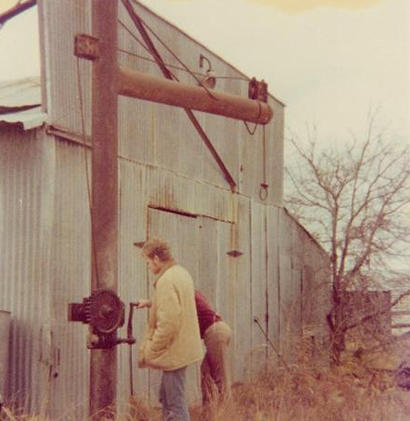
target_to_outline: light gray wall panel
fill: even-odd
[[[273,110],[274,114],[272,122],[266,126],[267,146],[266,150],[267,154],[267,182],[269,185],[269,195],[266,203],[277,205],[275,206],[283,206],[283,194],[284,186],[283,182],[284,166],[284,107],[278,103],[272,100],[268,100]]]
[[[50,249],[49,205],[53,189],[52,183],[53,161],[47,161],[42,157],[53,157],[53,145],[36,130],[23,133],[17,129],[8,128],[0,131],[0,277],[1,281],[0,308],[11,312],[11,322],[9,364],[10,376],[7,383],[7,397],[15,402],[16,406],[28,412],[39,411],[41,401],[45,402],[50,397],[49,374],[51,356],[50,319],[50,296],[47,267]]]
[[[215,220],[205,217],[199,217],[199,235],[198,239],[199,245],[199,276],[197,285],[199,289],[205,296],[213,307],[216,308],[217,300],[218,268],[218,228]]]
[[[128,321],[129,303],[135,302],[139,299],[148,297],[148,284],[146,264],[141,254],[141,249],[135,246],[134,243],[146,240],[147,224],[147,209],[145,195],[145,168],[125,160],[120,160],[120,193],[119,234],[119,264],[118,291],[119,295],[126,306],[126,316]],[[137,350],[146,326],[147,318],[147,311],[134,309],[133,326],[133,334],[137,341],[132,347],[133,361],[133,378],[134,392],[140,399],[148,399],[148,371],[137,369]],[[121,400],[126,400],[130,393],[130,380],[129,345],[122,345],[117,348],[119,353],[118,394]],[[127,322],[124,327],[119,332],[119,336],[126,338]]]
[[[268,311],[269,315],[268,328],[268,334],[269,338],[275,347],[276,351],[269,347],[269,354],[275,362],[278,358],[276,353],[280,348],[280,282],[279,259],[280,248],[279,231],[279,217],[280,209],[275,207],[267,207],[267,246],[268,264],[267,268],[268,272],[267,280],[268,296]]]
[[[290,351],[291,345],[287,339],[292,331],[291,321],[292,317],[291,313],[291,309],[293,301],[292,282],[292,256],[291,252],[292,248],[292,225],[290,220],[282,210],[279,216],[279,237],[280,241],[279,258],[279,276],[280,282],[279,286],[280,294],[279,298],[280,304],[280,351],[285,359],[290,359]]]
[[[253,202],[251,204],[251,221],[250,225],[251,233],[251,303],[252,322],[256,317],[260,323],[261,329],[257,323],[253,322],[252,327],[252,369],[255,371],[261,369],[267,353],[267,343],[265,334],[267,330],[266,319],[267,308],[266,304],[267,292],[266,243],[265,207]]]
[[[170,244],[173,255],[176,260],[189,271],[194,281],[198,278],[198,269],[199,265],[198,252],[198,241],[199,231],[197,218],[180,215],[174,213],[153,209],[149,209],[149,237],[159,237],[164,239]],[[198,400],[200,395],[200,386],[199,363],[188,367],[186,390],[187,390],[187,398],[191,403]],[[155,402],[159,387],[160,379],[160,373],[153,370],[149,370],[150,398],[150,402]],[[150,275],[150,281],[152,281],[152,275]]]
[[[40,29],[44,43],[42,50],[45,65],[43,71],[46,88],[46,102],[42,99],[46,107],[50,123],[61,126],[75,133],[82,133],[81,113],[78,76],[80,76],[82,88],[83,105],[86,127],[86,133],[90,135],[90,110],[91,92],[90,88],[91,74],[91,63],[83,59],[78,59],[73,55],[75,33],[86,33],[91,34],[90,3],[79,0],[39,0],[39,9]]]
[[[234,334],[233,339],[233,346],[235,351],[235,355],[233,373],[233,379],[239,381],[250,376],[251,348],[252,339],[251,334],[254,323],[252,318],[251,303],[251,239],[250,216],[250,203],[249,199],[239,196],[238,201],[238,219],[237,242],[237,249],[244,254],[235,259],[237,267],[237,273],[235,289],[235,298],[236,314],[235,323],[233,327]]]
[[[189,213],[195,215],[202,215],[224,221],[231,221],[233,216],[232,213],[232,198],[230,192],[203,183],[195,182],[190,179],[165,170],[153,167],[147,167],[147,187],[148,203],[153,207],[169,209],[183,213]]]
[[[90,154],[84,148],[60,139],[55,143],[56,153],[55,164],[56,170],[55,175],[54,214],[52,250],[50,262],[51,315],[53,344],[54,349],[52,389],[52,409],[53,417],[60,416],[62,407],[68,416],[82,417],[88,413],[89,361],[89,352],[86,346],[88,329],[84,324],[67,322],[67,305],[71,302],[81,302],[83,298],[90,295],[91,251],[90,206],[88,198],[85,158],[90,159]]]
[[[125,98],[119,98],[119,124],[120,154],[126,158],[139,162],[143,161],[175,171],[185,176],[216,185],[226,190],[230,190],[226,180],[200,137],[182,109]],[[83,110],[88,135],[90,132],[91,63],[83,59],[77,59],[73,54],[73,40],[76,33],[90,33],[90,5],[79,1],[61,1],[41,0],[41,30],[44,38],[45,74],[48,110],[51,124],[58,125],[76,133],[82,134],[79,79],[82,86]],[[186,71],[177,68],[184,68],[169,51],[148,31],[157,49],[172,71],[181,82],[197,86],[197,78],[203,77],[204,69],[199,69],[199,58],[202,53],[211,61],[214,72],[218,76],[216,90],[247,97],[247,78],[236,69],[176,28],[155,15],[142,5],[135,3],[135,10],[176,55],[195,73],[195,77]],[[260,126],[253,137],[248,135],[242,121],[196,112],[196,116],[236,182],[242,179],[240,191],[257,199],[262,178],[263,159],[262,131]],[[151,62],[153,57],[134,38],[143,39],[120,3],[119,18],[133,36],[118,23],[119,63],[130,68],[163,77],[157,65]],[[283,156],[282,133],[283,129],[282,104],[270,97],[270,101],[276,116],[267,129],[267,175],[272,186],[267,203],[281,203]]]

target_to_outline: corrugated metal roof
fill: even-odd
[[[29,105],[41,105],[41,86],[39,77],[33,77],[18,80],[6,81],[0,82],[0,106],[2,107],[14,108]]]
[[[39,127],[47,120],[47,115],[41,111],[41,106],[36,106],[29,109],[24,109],[21,111],[19,111],[3,114],[0,113],[0,127],[4,125],[14,125],[21,126],[25,130],[33,129],[34,128]]]
[[[19,125],[25,130],[41,126],[46,120],[47,115],[41,111],[41,86],[39,77],[32,77],[19,80],[0,82],[0,125]]]

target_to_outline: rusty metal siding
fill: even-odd
[[[305,231],[281,208],[265,206],[242,195],[233,198],[230,192],[157,168],[119,158],[120,194],[119,294],[126,303],[149,294],[150,278],[139,252],[132,244],[136,241],[144,241],[148,236],[159,235],[168,238],[174,248],[176,257],[193,273],[195,281],[233,329],[234,334],[230,350],[234,380],[241,380],[250,373],[249,366],[260,366],[268,352],[266,339],[252,319],[257,316],[274,344],[293,360],[295,345],[306,330],[321,341],[326,339],[325,312],[328,308],[328,293],[320,287],[327,282],[323,252]],[[45,394],[51,401],[51,415],[60,416],[62,408],[80,418],[87,412],[88,380],[88,355],[85,344],[87,328],[67,323],[65,310],[68,302],[77,302],[89,294],[90,258],[90,218],[86,182],[84,147],[64,140],[42,137],[34,132],[21,133],[14,129],[0,142],[2,180],[0,198],[7,205],[1,208],[1,237],[5,239],[2,254],[10,265],[2,265],[3,276],[9,287],[3,303],[15,303],[18,309],[11,346],[18,351],[14,355],[12,389],[30,397],[26,407],[39,410]],[[134,365],[134,385],[137,395],[156,403],[159,373],[137,370]],[[129,394],[128,348],[124,346],[119,348],[119,401]],[[191,402],[199,398],[199,374],[197,366],[190,369],[188,380]],[[140,340],[146,321],[146,311],[135,314],[135,334]],[[307,291],[314,289],[316,295],[314,305],[305,298]],[[245,254],[236,258],[226,255],[234,247]],[[236,244],[232,235],[233,222],[237,223]],[[22,210],[21,203],[30,203],[29,207]],[[264,317],[268,310],[268,326]],[[29,283],[30,278],[41,284]],[[44,385],[39,393],[38,383]]]
[[[280,346],[280,275],[279,256],[281,245],[279,234],[279,215],[281,211],[279,208],[273,207],[266,208],[267,216],[267,255],[268,259],[267,264],[267,281],[268,301],[267,305],[268,309],[268,326],[267,330],[269,339],[274,345],[276,350],[279,350]],[[269,347],[269,355],[273,361],[277,361],[277,356],[275,351]]]
[[[196,283],[199,276],[198,272],[199,266],[199,250],[198,246],[199,228],[197,218],[154,209],[149,209],[148,220],[148,227],[149,237],[157,237],[166,238],[170,245],[174,258],[188,270]],[[198,401],[200,394],[200,385],[199,362],[189,367],[187,373],[186,387],[187,393],[187,399],[191,402]],[[160,372],[153,370],[149,370],[149,379],[150,399],[151,403],[157,402],[158,391],[160,380]],[[150,275],[150,284],[152,280],[152,275]]]
[[[147,199],[150,206],[156,207],[189,213],[196,215],[202,215],[229,222],[233,220],[232,209],[232,197],[231,193],[225,190],[217,188],[208,184],[198,182],[166,170],[154,167],[147,167]]]
[[[282,355],[290,355],[292,344],[289,340],[293,328],[292,323],[292,317],[291,308],[296,298],[295,293],[292,289],[292,268],[291,264],[292,254],[292,225],[290,220],[284,212],[280,212],[279,219],[279,236],[280,240],[279,259],[279,265],[280,277],[279,284],[280,294],[279,298],[280,304],[280,351]]]
[[[195,281],[234,330],[230,351],[234,380],[242,380],[269,355],[266,339],[252,319],[256,316],[274,344],[286,355],[304,331],[313,332],[313,336],[326,340],[325,314],[329,307],[327,257],[298,224],[280,207],[282,198],[283,148],[283,105],[270,97],[275,114],[273,122],[267,127],[267,179],[263,180],[263,143],[261,126],[252,137],[241,122],[199,113],[195,113],[238,183],[238,194],[232,194],[216,163],[181,109],[119,97],[119,173],[120,177],[119,250],[119,295],[125,303],[150,295],[150,279],[144,261],[133,244],[155,234],[166,237],[174,248],[176,257],[191,271]],[[84,420],[88,408],[89,364],[86,343],[87,328],[66,321],[67,302],[80,302],[90,291],[90,213],[86,184],[85,153],[90,163],[90,151],[77,144],[45,135],[43,130],[21,132],[14,128],[0,128],[0,278],[5,286],[0,302],[1,307],[12,312],[10,395],[16,398],[20,406],[40,413],[43,402],[50,402],[50,414],[54,419],[65,415]],[[77,75],[77,60],[72,54],[74,33],[90,31],[89,3],[76,0],[40,0],[43,26],[47,100],[50,122],[77,134],[82,132]],[[241,73],[175,28],[137,4],[140,14],[193,70],[198,70],[199,53],[205,54],[212,62],[216,75],[243,78]],[[137,395],[156,403],[159,374],[137,369],[134,364],[134,386]],[[129,394],[128,346],[119,348],[119,381],[118,394],[120,401]],[[79,60],[87,135],[90,122],[90,63]],[[119,52],[119,62],[132,68],[160,75],[157,65]],[[218,79],[217,89],[247,96],[247,82],[238,79]],[[188,379],[189,399],[193,401],[199,398],[199,372],[197,366],[190,369]],[[137,54],[148,55],[128,34],[119,28],[120,47]],[[135,314],[135,335],[139,341],[146,323],[146,310]],[[269,195],[264,201],[258,196],[262,181],[269,183]],[[183,82],[196,83],[188,73],[175,70]],[[120,6],[120,18],[132,29],[132,23]],[[166,61],[178,66],[174,58],[159,47]],[[235,258],[225,254],[234,248],[244,254]],[[316,293],[315,301],[305,298],[311,289]],[[126,336],[124,327],[119,335]]]
[[[325,353],[325,348],[328,343],[329,332],[326,323],[326,315],[330,309],[330,290],[329,259],[322,249],[312,238],[285,210],[281,208],[279,219],[279,227],[281,246],[279,267],[280,271],[280,328],[281,350],[288,355],[291,361],[310,352],[312,357],[320,353],[322,360]],[[303,349],[304,344],[310,349]],[[295,343],[299,344],[296,348]]]
[[[127,306],[129,302],[135,302],[140,298],[145,298],[149,296],[149,289],[146,264],[142,257],[140,249],[134,246],[134,242],[141,242],[146,240],[147,230],[147,206],[145,198],[146,185],[145,168],[125,160],[119,160],[119,184],[120,188],[119,197],[120,212],[119,217],[119,257],[118,280],[119,289],[118,294]],[[132,347],[133,357],[133,383],[135,392],[140,398],[148,399],[148,370],[137,370],[137,347],[142,338],[146,323],[146,310],[138,310],[134,316],[133,321],[134,334],[138,343]],[[129,345],[118,346],[118,358],[119,362],[118,375],[118,389],[117,394],[121,403],[130,395],[130,386]],[[126,337],[126,325],[119,332],[119,336]]]
[[[249,368],[250,364],[252,327],[254,323],[252,319],[251,304],[251,262],[250,257],[251,253],[250,228],[250,200],[241,196],[238,199],[238,219],[237,242],[237,249],[244,254],[234,259],[236,266],[236,275],[234,292],[236,300],[235,305],[235,309],[236,313],[235,322],[232,326],[233,330],[233,339],[232,344],[235,354],[233,373],[233,379],[238,381],[248,378],[250,372]]]
[[[88,296],[90,290],[91,254],[90,204],[88,199],[85,154],[90,161],[90,152],[83,147],[57,138],[55,144],[54,205],[51,213],[53,221],[52,249],[48,265],[50,272],[51,315],[52,343],[54,351],[52,373],[52,415],[56,417],[61,414],[61,407],[71,416],[83,417],[88,411],[88,399],[89,357],[86,347],[87,328],[67,321],[67,305],[71,302],[81,302],[83,297]]]
[[[267,169],[267,182],[269,185],[269,195],[267,199],[267,204],[278,206],[283,206],[283,192],[284,186],[283,182],[284,166],[284,107],[270,99],[269,102],[273,110],[275,116],[272,123],[266,126],[266,131],[267,145],[266,149]]]
[[[251,345],[252,355],[252,371],[255,372],[262,368],[261,363],[263,363],[267,355],[266,338],[257,323],[253,321],[256,317],[260,325],[265,333],[267,330],[267,325],[266,321],[267,313],[267,272],[266,245],[267,237],[265,212],[266,214],[266,207],[251,201],[251,216],[250,229],[251,253],[250,257],[251,261],[251,303],[252,327],[252,341]]]
[[[81,0],[63,0],[57,1],[39,0],[39,15],[41,36],[43,43],[41,47],[45,65],[43,71],[45,76],[44,80],[46,85],[46,98],[42,100],[46,105],[46,110],[51,124],[60,126],[74,133],[82,133],[81,114],[77,68],[77,62],[79,67],[79,74],[81,79],[86,127],[86,134],[90,134],[90,97],[91,64],[86,60],[77,60],[73,53],[74,35],[78,33],[91,33],[90,2],[85,2]]]
[[[298,228],[304,237],[305,251],[305,258],[303,270],[302,302],[303,316],[303,336],[312,337],[316,348],[317,356],[323,360],[323,356],[326,354],[329,343],[329,328],[326,321],[326,317],[331,308],[331,287],[330,264],[329,258],[324,251],[308,234],[298,225]]]
[[[45,270],[49,248],[49,234],[47,225],[48,209],[44,207],[45,197],[49,192],[51,164],[42,159],[50,145],[37,130],[23,132],[14,128],[0,130],[0,276],[2,287],[0,298],[0,308],[11,311],[10,364],[10,373],[7,397],[15,402],[17,407],[39,411],[41,404],[45,402],[49,396],[49,379],[50,339],[47,335],[47,321],[50,317],[49,306],[50,297]]]
[[[284,216],[293,227],[292,242],[292,267],[300,273],[301,281],[301,301],[300,303],[302,311],[302,337],[311,342],[311,345],[315,347],[316,356],[323,358],[329,338],[329,329],[326,320],[326,315],[329,313],[331,305],[331,290],[330,261],[328,255],[305,229],[285,210],[283,210]]]
[[[144,162],[171,170],[185,176],[229,190],[229,186],[207,148],[182,109],[128,98],[119,97],[119,149],[121,156],[133,161]],[[45,63],[47,99],[47,107],[50,123],[64,128],[75,133],[82,133],[79,85],[78,76],[82,86],[81,92],[86,125],[86,133],[90,134],[90,99],[91,63],[82,59],[78,60],[73,54],[74,35],[81,32],[90,33],[89,5],[83,2],[64,0],[60,1],[40,0],[40,18],[44,35],[43,53],[46,57]],[[242,122],[202,113],[195,113],[236,182],[241,193],[257,199],[262,180],[263,156],[262,128],[258,127],[254,137],[248,134]],[[245,76],[217,56],[173,26],[158,17],[142,5],[135,3],[135,9],[148,24],[192,71],[203,73],[199,66],[199,57],[201,53],[211,60],[213,68],[218,77],[216,89],[246,97],[248,88]],[[268,144],[266,157],[267,181],[271,187],[266,203],[282,204],[283,135],[283,105],[271,97],[269,101],[275,112],[275,117],[266,130]],[[153,59],[149,53],[137,43],[133,37],[141,38],[121,3],[118,18],[132,32],[133,36],[118,24],[119,63],[133,69],[161,75],[157,65],[143,58]],[[165,62],[178,67],[182,65],[152,36],[155,45]],[[170,68],[182,83],[198,84],[196,79],[186,71]]]

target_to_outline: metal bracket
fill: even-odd
[[[235,257],[235,258],[240,256],[244,254],[238,250],[232,250],[228,252],[227,251],[227,255],[232,256],[230,257]]]
[[[74,42],[74,55],[78,57],[90,60],[94,60],[99,58],[99,46],[98,39],[92,36],[85,34],[76,34]]]
[[[143,248],[143,247],[145,243],[145,241],[139,241],[141,242],[136,242],[132,243],[135,244],[133,245],[139,248]]]
[[[268,89],[267,84],[264,80],[258,81],[254,76],[249,82],[248,91],[248,95],[249,99],[252,99],[267,103],[268,95]]]

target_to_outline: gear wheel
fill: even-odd
[[[100,289],[95,291],[94,291],[84,304],[85,304],[85,311],[88,322],[97,334],[109,334],[113,332],[124,324],[124,305],[115,292],[109,289]]]

